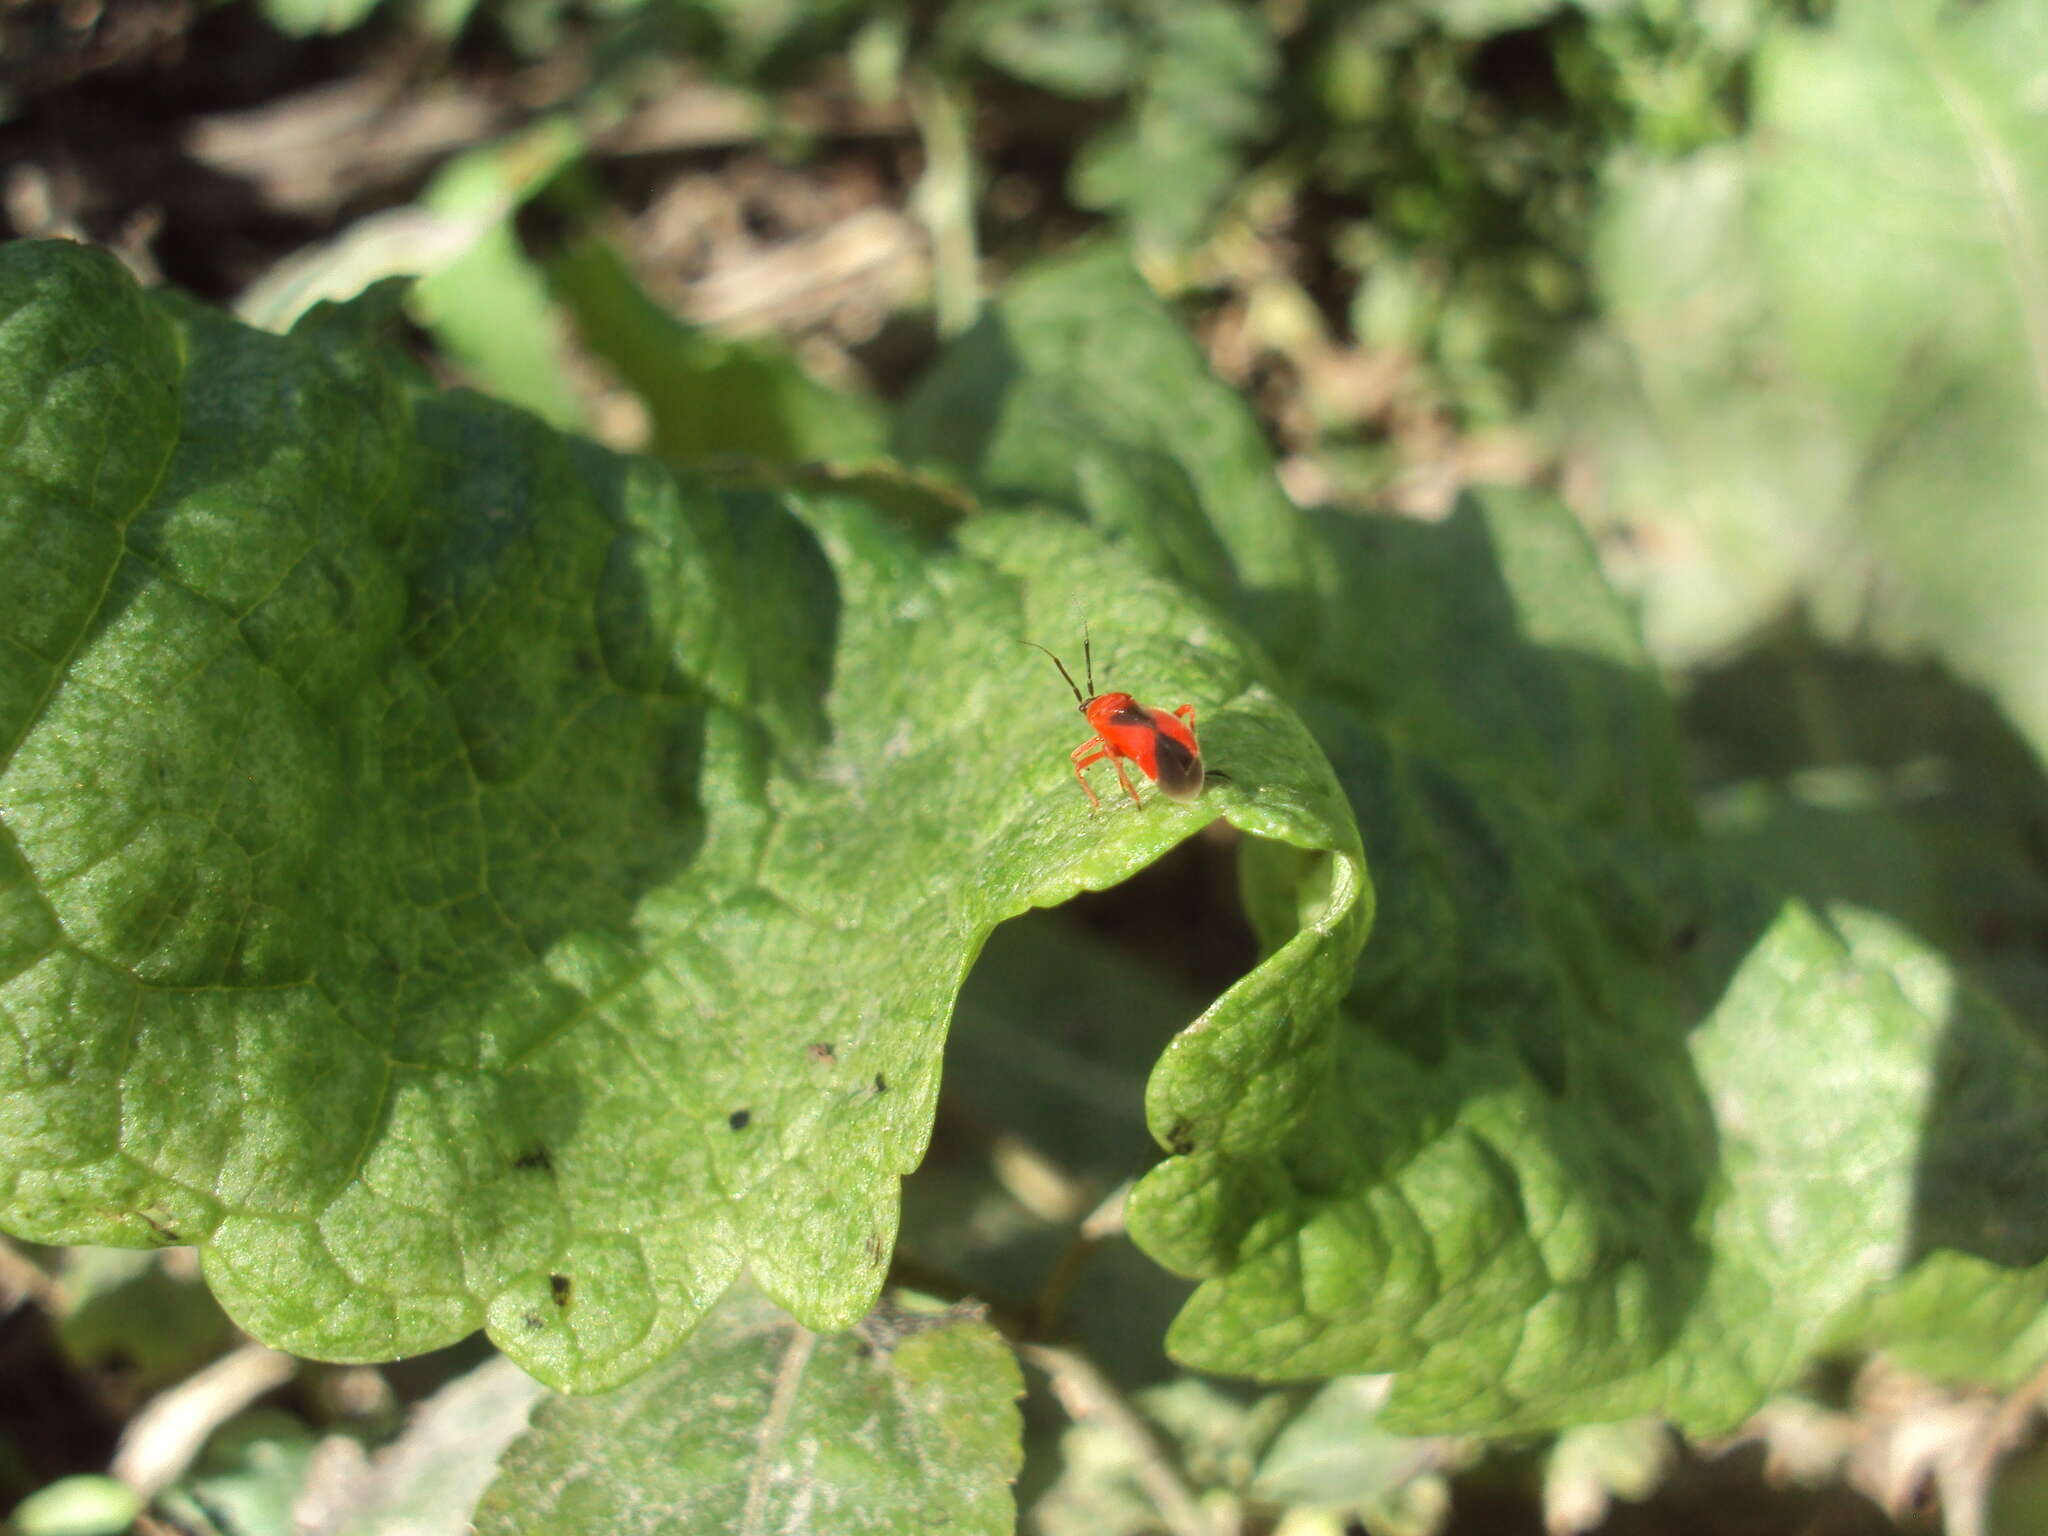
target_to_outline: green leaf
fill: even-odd
[[[1750,154],[1732,144],[1702,151],[1680,161],[1622,159],[1606,170],[1594,248],[1602,318],[1583,338],[1546,401],[1545,416],[1558,443],[1598,466],[1580,509],[1603,544],[1608,570],[1640,601],[1646,640],[1657,657],[1677,667],[1723,657],[1844,564],[1859,571],[1848,501],[1860,455],[1833,404],[1798,372],[1771,308],[1752,230],[1753,166]]]
[[[1327,764],[1229,624],[1080,525],[1040,513],[971,517],[905,481],[809,476],[781,488],[683,478],[554,433],[504,405],[418,389],[368,344],[383,303],[317,309],[281,339],[137,291],[104,255],[57,243],[0,250],[0,367],[16,382],[0,536],[0,632],[15,655],[0,703],[0,1210],[11,1229],[49,1241],[198,1244],[215,1294],[251,1333],[313,1357],[380,1359],[442,1345],[479,1326],[548,1383],[588,1391],[626,1380],[669,1352],[745,1266],[809,1328],[847,1327],[872,1304],[894,1240],[898,1179],[924,1152],[952,997],[989,930],[1012,914],[1116,883],[1218,815],[1288,847],[1304,886],[1305,929],[1233,993],[1232,1010],[1339,984],[1367,920],[1356,834]],[[1199,708],[1206,752],[1236,776],[1195,803],[1090,815],[1062,761],[1073,714],[1019,639],[1062,631],[1076,578],[1119,598],[1094,631],[1100,675]]]
[[[1130,82],[1141,57],[1136,29],[1120,7],[1100,0],[975,0],[972,4],[953,6],[944,15],[941,35],[951,48],[969,50],[1012,76],[1044,89],[1076,97],[1103,97],[1122,89]]]
[[[1783,31],[1759,60],[1758,230],[1777,313],[1798,359],[1841,411],[1865,456],[1859,512],[1898,589],[1891,597],[1892,627],[1932,638],[1959,669],[1990,684],[2043,756],[2048,756],[2048,678],[2038,663],[2048,632],[2038,600],[2048,575],[2048,171],[2048,125],[2039,109],[2037,60],[2048,47],[2048,14],[2024,0],[1957,8],[1913,0],[1860,0],[1841,6],[1827,32]]]
[[[1741,659],[1695,678],[1687,698],[1688,726],[1708,784],[1702,806],[1721,858],[1818,907],[1845,902],[1880,912],[1934,946],[2022,1020],[2048,1019],[2048,957],[2029,937],[2048,930],[2048,866],[2041,857],[2039,829],[2048,825],[2048,782],[2037,759],[1985,694],[1957,683],[1933,663],[1906,664],[1833,648],[1795,630]]]
[[[1133,1425],[1099,1415],[1076,1421],[1061,1435],[1058,1478],[1028,1510],[1029,1527],[1048,1536],[1152,1536],[1164,1527],[1194,1524],[1191,1514],[1175,1522],[1161,1496],[1155,1463],[1161,1447],[1184,1474],[1202,1509],[1212,1511],[1219,1523],[1235,1521],[1244,1502],[1243,1487],[1257,1456],[1289,1409],[1287,1394],[1271,1393],[1250,1402],[1214,1383],[1183,1376],[1133,1395]]]
[[[1386,519],[1322,520],[1335,596],[1303,689],[1310,721],[1337,764],[1381,873],[1379,937],[1333,985],[1334,1021],[1291,999],[1175,1042],[1147,1095],[1157,1132],[1223,1114],[1197,1154],[1164,1164],[1137,1187],[1129,1210],[1134,1237],[1170,1267],[1205,1279],[1169,1340],[1179,1358],[1199,1367],[1282,1377],[1400,1369],[1398,1428],[1514,1422],[1518,1396],[1616,1372],[1659,1345],[1660,1318],[1611,1311],[1629,1291],[1676,1316],[1701,1255],[1689,1224],[1711,1173],[1710,1126],[1665,975],[1670,927],[1656,887],[1657,861],[1687,827],[1669,708],[1571,520],[1543,498],[1495,495],[1437,527]],[[1294,914],[1276,889],[1285,861],[1248,850],[1246,891],[1255,922],[1276,940]],[[1297,1089],[1283,1098],[1272,1090],[1284,1062]],[[1521,1333],[1546,1310],[1528,1358]]]
[[[1562,0],[1415,0],[1414,9],[1429,17],[1454,37],[1482,38],[1498,33],[1535,27],[1556,12],[1565,8]],[[1584,6],[1590,11],[1599,8],[1594,3]]]
[[[160,1497],[161,1506],[179,1527],[206,1536],[285,1536],[295,1532],[294,1509],[312,1470],[315,1445],[312,1435],[298,1420],[278,1410],[259,1408],[237,1417],[213,1433],[196,1466]]]
[[[1313,541],[1275,479],[1271,454],[1242,400],[1208,373],[1196,345],[1118,249],[1102,246],[1041,265],[1011,285],[920,383],[898,418],[896,448],[908,462],[939,466],[959,475],[992,505],[1051,504],[1085,518],[1151,566],[1234,611],[1282,661],[1306,642],[1320,598]],[[1088,600],[1077,573],[1076,598]]]
[[[135,1401],[149,1397],[202,1368],[233,1343],[232,1327],[194,1273],[174,1274],[158,1253],[77,1247],[62,1253],[56,1284],[65,1309],[57,1327],[67,1356],[83,1369],[100,1372],[116,1366]]]
[[[677,321],[644,292],[615,252],[592,236],[576,240],[547,264],[549,287],[569,312],[586,347],[618,372],[647,404],[653,423],[651,451],[675,464],[691,465],[731,454],[782,461],[861,457],[879,452],[886,434],[878,409],[869,401],[832,391],[806,375],[793,359],[769,346],[715,337]]]
[[[477,1511],[475,1528],[483,1534],[783,1530],[1011,1532],[1016,1510],[1007,1485],[1020,1468],[1019,1369],[1001,1337],[969,1311],[922,1312],[886,1305],[844,1335],[821,1338],[744,1290],[728,1297],[682,1350],[626,1390],[590,1399],[544,1403]]]
[[[2048,1245],[2037,1181],[2044,1149],[2023,1106],[2044,1089],[2040,1055],[2001,1012],[1962,988],[1943,958],[1877,918],[1843,906],[1825,917],[1722,872],[1690,823],[1669,705],[1571,520],[1544,498],[1498,494],[1470,501],[1445,525],[1328,517],[1320,522],[1338,595],[1298,693],[1349,791],[1377,872],[1379,916],[1331,1023],[1292,998],[1238,1013],[1233,992],[1164,1056],[1147,1095],[1156,1134],[1197,1144],[1141,1181],[1129,1204],[1132,1235],[1166,1265],[1203,1281],[1168,1340],[1178,1359],[1200,1368],[1276,1378],[1396,1370],[1390,1429],[1506,1431],[1663,1413],[1698,1431],[1727,1428],[1940,1248],[2007,1266],[1978,1291],[1987,1324],[2008,1323]],[[1297,907],[1264,888],[1285,857],[1257,847],[1245,854],[1247,903],[1272,942],[1294,929]]]
[[[512,216],[582,151],[582,131],[565,119],[549,119],[514,137],[466,152],[440,171],[420,201],[425,212],[448,220],[473,222],[478,232],[467,249],[451,257],[444,253],[413,287],[411,304],[418,321],[470,377],[498,398],[523,406],[559,428],[582,429],[590,423],[589,405],[573,384],[566,319],[552,301],[544,276],[523,249]]]
[[[443,1387],[412,1413],[402,1434],[370,1458],[353,1457],[352,1474],[337,1474],[335,1464],[349,1465],[335,1447],[336,1436],[323,1444],[330,1457],[319,1479],[323,1520],[315,1536],[413,1536],[417,1533],[466,1530],[483,1493],[496,1474],[507,1447],[525,1429],[536,1402],[546,1395],[544,1389],[505,1358],[495,1357]]]
[[[374,12],[381,0],[262,0],[261,8],[265,18],[282,32],[298,37],[346,31],[361,24]]]
[[[1594,342],[1557,412],[1596,453],[1618,564],[1649,599],[1647,622],[1660,653],[1687,662],[1727,649],[1797,600],[1811,604],[1824,633],[1899,648],[1933,646],[1960,672],[1990,685],[2037,750],[2048,754],[2048,685],[2035,661],[2045,641],[2037,595],[2048,582],[2048,435],[2042,431],[2048,400],[2048,133],[2035,106],[2032,60],[2048,38],[2040,8],[2016,0],[1966,7],[1856,0],[1836,7],[1829,28],[1779,27],[1758,55],[1755,133],[1745,149],[1710,152],[1683,166],[1626,168],[1611,178],[1598,261],[1614,334]]]
[[[1279,1502],[1372,1514],[1408,1499],[1449,1498],[1439,1473],[1463,1453],[1458,1441],[1405,1438],[1388,1432],[1379,1421],[1393,1383],[1387,1377],[1341,1377],[1326,1384],[1273,1439],[1260,1458],[1254,1487],[1262,1497]]]
[[[1226,0],[1151,0],[1140,7],[1145,33],[1139,57],[1144,61],[1129,117],[1090,140],[1074,164],[1071,181],[1076,202],[1121,214],[1135,247],[1148,253],[1177,254],[1197,244],[1241,176],[1252,145],[1267,126],[1267,95],[1280,66],[1274,35],[1260,16]]]
[[[116,1536],[130,1529],[141,1510],[141,1501],[131,1488],[113,1478],[95,1475],[73,1475],[47,1485],[19,1502],[9,1514],[9,1529],[21,1536]]]

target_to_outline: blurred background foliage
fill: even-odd
[[[2031,0],[1005,0],[880,4],[837,0],[16,0],[0,8],[0,153],[9,233],[96,238],[142,270],[280,329],[312,303],[403,274],[422,367],[522,404],[561,426],[688,464],[736,452],[777,460],[864,457],[889,442],[891,406],[1011,272],[1093,236],[1118,235],[1183,313],[1218,373],[1257,404],[1296,502],[1437,518],[1474,482],[1552,483],[1578,509],[1683,697],[1702,821],[1729,853],[1796,889],[1884,910],[1964,963],[2039,1037],[2048,1004],[2048,162],[2048,10]],[[1349,1531],[1883,1531],[1924,1503],[1946,1444],[1927,1429],[1972,1389],[1909,1383],[1856,1357],[1716,1460],[1638,1425],[1495,1449],[1377,1433],[1373,1383],[1243,1395],[1174,1372],[1156,1343],[1184,1288],[1112,1242],[1066,1296],[1082,1344],[1135,1405],[1208,1510],[1291,1536]],[[963,995],[934,1155],[906,1192],[905,1251],[994,1295],[1060,1264],[1072,1227],[1149,1157],[1139,1084],[1163,1040],[1251,962],[1224,847],[1201,841],[1139,893],[1083,901],[1002,930]],[[0,1426],[0,1498],[25,1536],[125,1528],[134,1498],[91,1478],[138,1404],[225,1348],[233,1332],[175,1259],[7,1251],[0,1372],[39,1386]],[[1159,1530],[1154,1466],[1102,1425],[1071,1427],[1038,1395],[1022,1496],[1042,1532]],[[258,1531],[300,1474],[307,1446],[270,1420],[234,1432],[182,1475],[189,1528]],[[384,1373],[303,1369],[284,1397],[296,1420],[376,1442],[410,1403],[475,1361],[475,1351]],[[2048,1529],[2038,1464],[2005,1478],[2008,1530]],[[1205,892],[1193,918],[1156,897]]]

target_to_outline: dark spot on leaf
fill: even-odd
[[[515,1159],[513,1165],[515,1169],[551,1171],[553,1166],[551,1155],[545,1146],[537,1145],[520,1153]]]
[[[837,1059],[834,1047],[831,1042],[815,1042],[807,1047],[807,1053],[815,1062],[828,1063]]]
[[[1673,952],[1682,955],[1691,953],[1698,945],[1702,936],[1702,926],[1696,921],[1686,921],[1674,932],[1671,942]]]
[[[545,1329],[547,1325],[543,1317],[539,1313],[529,1312],[523,1316],[524,1324],[531,1330],[537,1331]]]
[[[873,1081],[873,1090],[878,1095],[887,1091],[887,1084],[884,1076],[881,1072],[877,1072]]]
[[[866,1248],[869,1262],[872,1267],[881,1267],[888,1259],[888,1246],[882,1234],[878,1231],[871,1229],[867,1235]]]
[[[549,1281],[552,1298],[557,1306],[566,1308],[571,1298],[573,1283],[570,1277],[562,1274],[550,1274]]]
[[[175,1226],[158,1218],[146,1211],[136,1213],[147,1224],[158,1241],[164,1246],[173,1246],[181,1244],[184,1240]]]
[[[1193,1151],[1195,1146],[1194,1130],[1191,1124],[1185,1121],[1180,1121],[1175,1124],[1168,1133],[1167,1140],[1168,1149],[1176,1155],[1186,1156]]]
[[[729,1127],[736,1131],[744,1129],[750,1123],[751,1117],[750,1111],[746,1109],[740,1109],[732,1112],[728,1118]]]

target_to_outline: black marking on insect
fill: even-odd
[[[1205,775],[1202,764],[1195,754],[1178,741],[1162,732],[1155,743],[1157,780],[1161,793],[1174,800],[1192,799],[1202,788],[1205,778],[1228,778],[1212,770]]]

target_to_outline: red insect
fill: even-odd
[[[1204,789],[1205,772],[1195,732],[1193,706],[1185,703],[1172,711],[1142,707],[1131,694],[1120,692],[1095,694],[1092,673],[1092,645],[1084,627],[1084,648],[1088,693],[1085,697],[1058,656],[1036,642],[1024,641],[1049,656],[1067,682],[1094,734],[1070,753],[1076,777],[1095,810],[1100,803],[1083,770],[1106,757],[1111,762],[1123,789],[1141,810],[1144,804],[1123,769],[1123,760],[1132,760],[1169,800],[1185,803],[1194,801]],[[1228,777],[1213,771],[1206,776],[1221,779]]]

